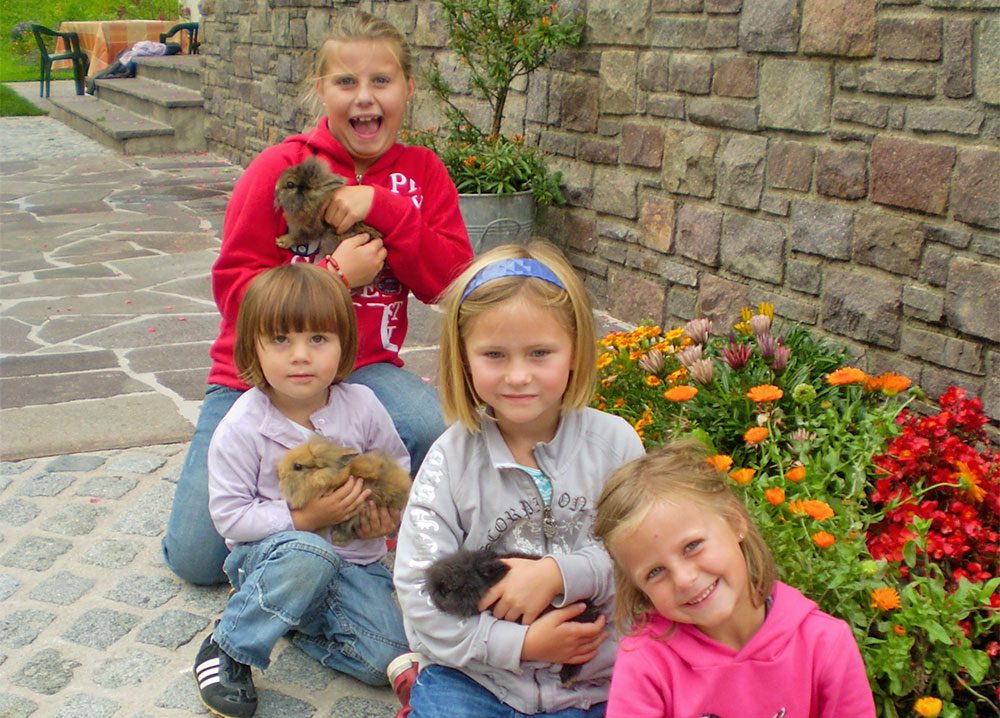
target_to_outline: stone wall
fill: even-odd
[[[569,205],[543,212],[539,232],[565,246],[600,305],[618,318],[674,323],[705,314],[728,324],[743,304],[771,301],[779,315],[806,323],[854,348],[870,371],[903,371],[934,395],[953,382],[981,395],[992,418],[1000,420],[1000,0],[577,0],[588,21],[586,41],[531,77],[511,100],[507,130],[522,133],[552,154],[552,165],[563,171]],[[242,162],[310,120],[294,102],[331,13],[357,4],[319,0],[205,0],[205,93],[212,118],[211,149]],[[442,29],[430,0],[378,1],[359,5],[396,22],[418,49],[418,62],[435,52],[447,63]],[[440,121],[435,104],[419,93],[411,108],[411,125],[426,128]]]

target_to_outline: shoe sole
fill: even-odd
[[[217,716],[221,718],[240,718],[239,716],[235,716],[219,712],[219,711],[206,703],[199,693],[199,699],[203,706],[207,709],[210,714]]]
[[[419,666],[419,654],[413,652],[399,655],[387,665],[386,673],[391,685],[399,675],[405,672],[412,664],[417,663]]]

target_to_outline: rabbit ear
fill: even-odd
[[[338,469],[341,469],[348,465],[353,459],[360,455],[358,452],[347,452],[342,455],[339,458],[336,465]]]

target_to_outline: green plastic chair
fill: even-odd
[[[31,28],[39,48],[41,63],[40,97],[50,97],[51,74],[52,62],[60,60],[72,60],[77,95],[84,95],[84,85],[85,69],[88,60],[86,54],[82,52],[77,32],[59,32],[34,23]],[[59,53],[50,52],[47,43],[51,42],[54,51],[58,38],[62,38],[66,51]]]
[[[188,22],[175,25],[166,32],[159,35],[159,42],[165,44],[170,37],[180,32],[187,32],[189,35],[189,54],[198,54],[200,44],[198,39],[199,33],[199,22]]]

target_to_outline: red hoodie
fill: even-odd
[[[408,328],[407,303],[410,291],[422,302],[432,303],[448,284],[472,260],[473,253],[458,206],[457,191],[441,160],[428,149],[395,144],[360,177],[355,176],[353,159],[328,130],[326,117],[312,130],[266,149],[251,163],[236,184],[224,217],[222,249],[212,271],[213,294],[221,315],[219,336],[211,348],[212,366],[207,382],[238,389],[247,389],[232,361],[237,311],[247,285],[260,271],[291,262],[296,255],[276,245],[275,239],[288,229],[282,213],[274,208],[275,183],[283,170],[313,154],[328,162],[333,170],[347,178],[347,185],[364,184],[374,187],[373,205],[364,221],[383,233],[387,257],[384,268],[370,285],[353,289],[353,300],[358,320],[359,349],[355,368],[382,361],[403,366],[399,354]]]

